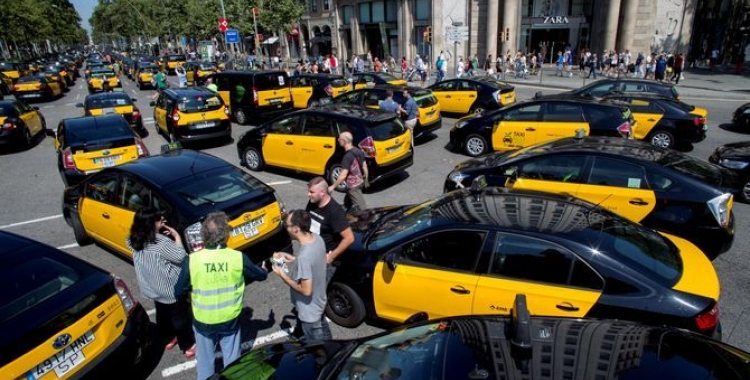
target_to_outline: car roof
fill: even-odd
[[[338,79],[344,79],[346,78],[342,75],[337,74],[319,73],[299,73],[292,76],[295,77],[302,77],[317,78]]]
[[[188,97],[204,95],[216,95],[216,93],[206,89],[196,87],[194,88],[172,89],[168,89],[164,91],[167,94],[174,97],[179,97],[186,96]]]
[[[87,101],[91,100],[95,100],[109,98],[125,98],[130,100],[131,98],[127,93],[121,92],[100,92],[102,93],[98,93],[87,95],[85,99]]]
[[[529,103],[572,103],[583,104],[598,105],[621,108],[624,107],[628,107],[627,103],[621,101],[599,98],[593,98],[561,97],[559,98],[554,96],[549,98],[546,97],[534,98],[521,101],[508,105],[506,108]]]
[[[398,116],[395,113],[378,109],[372,109],[365,107],[344,103],[333,103],[294,112],[293,114],[318,113],[347,118],[354,119],[364,120],[370,123],[374,123],[386,121],[394,119]]]
[[[222,167],[228,167],[233,165],[219,158],[209,154],[189,149],[177,149],[158,155],[154,155],[136,160],[114,168],[120,171],[134,174],[155,185],[160,187],[194,174]]]
[[[639,160],[657,163],[666,157],[671,156],[682,155],[682,153],[669,149],[657,147],[641,140],[629,139],[607,136],[588,136],[581,138],[570,137],[559,139],[545,145],[546,151],[559,153],[568,152],[602,153],[616,155],[622,157],[627,157]]]
[[[401,91],[405,89],[409,89],[413,96],[418,96],[432,93],[432,89],[406,85],[382,84],[376,84],[376,85],[362,89],[356,90],[358,91],[369,90],[373,89],[385,91],[386,90]]]

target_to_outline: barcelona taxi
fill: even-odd
[[[639,140],[593,136],[581,138],[566,138],[536,145],[513,152],[497,153],[459,163],[446,179],[444,186],[445,191],[467,186],[476,178],[484,175],[489,185],[566,194],[589,201],[635,222],[682,237],[698,245],[711,260],[731,247],[734,236],[733,195],[741,190],[743,184],[735,172],[673,150],[654,146]]]
[[[141,90],[147,87],[153,87],[152,82],[154,75],[159,72],[159,68],[156,64],[145,63],[141,62],[138,66],[137,72],[135,74],[133,79],[136,83],[136,86]]]
[[[111,114],[118,114],[123,116],[129,123],[132,129],[142,137],[144,137],[148,134],[143,124],[141,112],[135,104],[135,99],[131,98],[122,92],[106,92],[104,93],[92,94],[87,96],[83,103],[76,104],[76,107],[83,108],[83,116],[97,116]]]
[[[154,119],[158,131],[166,136],[170,142],[182,142],[209,139],[222,138],[227,139],[231,137],[231,130],[230,111],[219,95],[209,90],[200,88],[192,88],[188,89],[170,89],[162,91],[156,101],[149,104],[154,107]]]
[[[186,75],[187,79],[187,84],[197,86],[205,84],[206,80],[208,76],[217,72],[217,67],[215,63],[211,62],[190,61],[185,64]]]
[[[46,132],[46,120],[37,107],[32,107],[22,101],[2,100],[0,103],[0,146],[21,146],[25,148],[29,148],[33,145],[34,137]]]
[[[494,110],[516,102],[515,88],[507,83],[488,77],[474,77],[472,78],[465,78],[453,79],[439,82],[428,87],[437,98],[441,105],[442,111],[448,113],[463,114]]]
[[[29,379],[63,379],[80,378],[86,374],[91,378],[104,378],[111,375],[106,369],[117,368],[117,374],[123,378],[134,378],[143,368],[150,344],[149,318],[144,308],[133,295],[124,281],[70,254],[23,237],[6,232],[0,232],[0,254],[3,264],[0,270],[0,281],[4,289],[0,298],[0,330],[4,331],[0,339],[0,378],[16,380]]]
[[[373,209],[349,215],[355,238],[329,285],[327,315],[333,322],[348,327],[356,326],[367,318],[402,323],[419,312],[426,312],[430,318],[475,314],[509,314],[517,294],[525,294],[531,315],[628,319],[648,323],[681,327],[712,336],[719,335],[719,279],[711,263],[697,247],[682,238],[654,231],[582,200],[546,193],[477,186],[452,192],[417,205]]]
[[[119,165],[147,156],[149,153],[144,143],[133,132],[128,122],[122,115],[115,114],[100,116],[91,116],[63,119],[59,124],[56,131],[55,146],[57,157],[58,170],[64,183],[69,186],[79,182],[88,176],[99,171],[104,168]]]
[[[87,80],[88,90],[90,94],[98,92],[106,91],[109,89],[122,88],[122,84],[112,69],[102,68],[99,69],[92,69]]]
[[[289,241],[282,228],[281,215],[284,209],[273,189],[244,171],[212,155],[185,149],[176,149],[127,164],[103,170],[76,186],[66,189],[63,199],[63,216],[72,228],[77,242],[82,245],[96,241],[127,257],[132,255],[126,244],[134,214],[140,207],[151,207],[159,210],[173,227],[182,234],[188,253],[204,248],[201,233],[201,222],[209,212],[224,211],[229,215],[231,231],[227,245],[231,248],[241,250],[261,242],[269,249],[282,249]],[[250,253],[257,259],[264,259],[271,255],[269,251],[254,248]]]
[[[405,86],[408,84],[406,80],[398,78],[388,73],[380,72],[364,72],[360,73],[353,74],[353,90],[369,87],[376,85],[383,85],[387,84],[401,86]]]
[[[49,79],[43,74],[38,74],[36,75],[22,77],[18,79],[13,87],[12,92],[16,99],[23,100],[36,100],[40,99],[49,100],[53,100],[59,97],[63,96],[63,90],[58,82]]]

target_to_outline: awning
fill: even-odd
[[[279,37],[273,36],[268,38],[262,43],[265,44],[273,44],[278,41]]]

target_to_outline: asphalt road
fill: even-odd
[[[1,153],[0,168],[3,178],[1,188],[6,197],[0,209],[0,229],[24,235],[67,251],[123,278],[153,317],[153,304],[140,295],[132,267],[132,263],[96,245],[77,247],[72,232],[61,217],[61,198],[64,187],[57,171],[53,137],[39,138],[34,147],[26,151]],[[722,286],[720,309],[725,341],[750,352],[750,282],[747,277],[750,272],[749,243],[744,234],[750,232],[750,205],[735,203],[736,237],[733,249],[714,261]],[[444,149],[454,119],[444,118],[442,127],[434,137],[417,145],[414,164],[404,175],[378,186],[365,196],[370,207],[400,204],[417,203],[440,194],[444,178],[455,164],[467,158]],[[272,274],[267,281],[252,284],[246,288],[245,297],[246,312],[243,317],[243,348],[283,339],[291,317],[288,288]],[[750,139],[750,135],[732,131],[728,125],[732,112],[743,100],[726,100],[721,92],[680,89],[684,101],[709,109],[709,136],[689,153],[705,160],[716,146],[731,142]],[[306,203],[306,183],[308,176],[271,171],[262,171],[253,175],[276,188],[287,208],[302,208]],[[82,102],[87,93],[84,80],[79,78],[74,88],[62,98],[52,102],[35,104],[40,107],[51,131],[64,118],[80,116],[83,111],[74,104]],[[186,360],[178,350],[156,353],[149,379],[195,379],[194,361]],[[123,79],[125,91],[136,99],[151,134],[144,140],[151,153],[157,153],[166,140],[154,131],[152,109],[148,104],[153,91],[140,91],[127,79]],[[198,148],[239,165],[234,143],[222,145],[205,145]],[[332,325],[334,338],[351,338],[365,336],[382,330],[376,327],[364,325],[352,330]],[[531,85],[516,85],[517,100],[527,99],[542,88]],[[235,125],[232,132],[235,140],[250,127]],[[342,201],[342,194],[335,194],[337,200]],[[555,90],[544,89],[545,93]],[[169,77],[174,84],[175,77]]]

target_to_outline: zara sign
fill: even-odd
[[[568,20],[567,16],[545,16],[544,19],[543,24],[569,24],[569,20]]]

